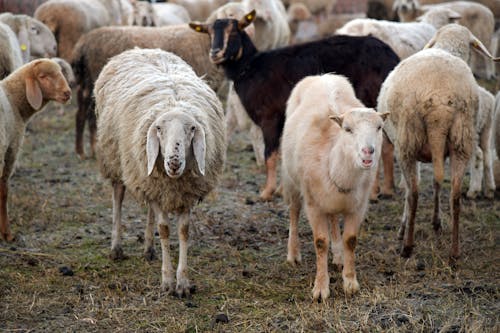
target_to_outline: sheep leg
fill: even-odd
[[[287,261],[291,264],[298,264],[301,262],[300,243],[298,235],[298,224],[300,216],[301,206],[301,200],[300,195],[294,195],[291,200],[289,213],[290,217],[289,234],[288,242]]]
[[[147,261],[151,261],[155,259],[156,259],[156,255],[154,247],[154,230],[155,214],[153,210],[149,204],[148,207],[148,216],[147,223],[145,231],[145,238],[144,257],[145,257]]]
[[[480,139],[480,146],[483,152],[483,159],[484,177],[485,187],[484,194],[486,198],[492,199],[494,198],[494,194],[496,187],[493,171],[493,158],[491,146],[492,125],[492,121],[489,121],[485,126],[481,134]]]
[[[355,257],[354,252],[357,242],[357,236],[359,229],[361,221],[360,217],[356,215],[346,215],[345,220],[343,237],[344,261],[344,267],[342,272],[343,282],[343,288],[346,295],[349,296],[359,291],[359,284],[357,280],[355,268]]]
[[[165,291],[170,294],[175,294],[175,282],[174,271],[170,255],[169,238],[170,230],[169,226],[168,215],[161,210],[159,206],[155,203],[150,203],[150,206],[153,210],[158,224],[157,225],[160,238],[161,247],[162,253],[162,266],[161,270],[162,276],[162,281],[161,288]]]
[[[331,250],[333,258],[332,263],[334,264],[334,268],[339,271],[342,269],[343,265],[344,258],[343,249],[343,244],[340,229],[339,221],[338,216],[334,215],[331,220],[330,226],[331,240],[332,250]]]
[[[452,243],[450,255],[450,262],[453,266],[459,257],[459,221],[460,207],[461,187],[463,178],[467,164],[468,163],[455,153],[453,151],[450,155],[451,179],[451,190],[450,201],[452,224]]]
[[[395,189],[394,180],[394,146],[389,140],[385,134],[383,136],[382,151],[382,155],[381,157],[383,162],[384,182],[382,187],[380,191],[380,198],[392,198],[394,195],[394,187]]]
[[[369,199],[372,203],[378,202],[379,186],[379,180],[380,166],[380,162],[377,167],[377,170],[375,174],[374,181],[372,186],[371,193]]]
[[[434,194],[433,192],[434,205],[433,218],[432,220],[433,228],[436,234],[440,234],[439,233],[441,229],[440,208],[440,191],[441,185],[438,181],[434,181]]]
[[[76,133],[75,147],[75,151],[81,160],[85,159],[83,140],[86,119],[87,117],[87,111],[89,106],[87,100],[91,97],[87,96],[90,94],[85,88],[80,88],[77,93],[78,105],[76,116],[76,128],[75,135]]]
[[[265,201],[270,201],[274,192],[275,192],[277,184],[277,180],[276,171],[278,160],[278,152],[274,151],[266,160],[266,172],[267,170],[266,184],[264,190],[260,193],[260,198]]]
[[[399,232],[400,236],[404,235],[403,245],[401,252],[401,256],[406,258],[412,255],[411,254],[414,246],[414,227],[418,197],[418,186],[416,162],[414,161],[402,161],[401,167],[406,184],[405,204],[403,216],[401,222],[401,227]]]
[[[8,242],[11,242],[15,239],[11,232],[10,228],[10,224],[8,218],[7,208],[8,190],[8,184],[7,177],[2,177],[0,180],[0,232],[2,239]]]
[[[314,286],[312,292],[314,300],[326,300],[330,295],[329,283],[328,264],[329,231],[328,228],[329,221],[326,215],[319,212],[318,208],[307,204],[306,207],[306,213],[313,232],[314,243],[316,254],[316,274]]]
[[[481,185],[483,177],[483,162],[484,164],[483,156],[483,152],[479,146],[475,144],[474,150],[470,162],[470,180],[469,189],[466,194],[467,198],[471,199],[475,199],[481,190]]]
[[[177,281],[176,292],[179,297],[189,296],[191,292],[194,292],[193,287],[187,277],[187,253],[188,249],[189,229],[189,222],[190,216],[189,211],[188,213],[184,213],[179,217],[178,226],[179,248],[179,258],[177,270]]]
[[[96,116],[94,111],[95,107],[94,103],[91,103],[91,105],[88,109],[87,111],[88,119],[89,135],[90,145],[90,157],[93,158],[95,157],[96,145],[97,140],[96,139],[97,126],[96,121]]]
[[[110,257],[113,260],[121,260],[126,259],[121,245],[122,239],[121,215],[122,205],[126,188],[123,183],[119,182],[115,182],[113,185],[113,220],[112,237],[112,241]]]
[[[264,165],[264,151],[263,136],[261,128],[256,125],[252,122],[250,129],[250,136],[255,156],[256,160],[256,164],[260,167]]]

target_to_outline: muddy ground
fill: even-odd
[[[30,124],[15,175],[11,178],[10,216],[17,241],[11,244],[0,242],[0,331],[15,332],[359,332],[499,332],[499,295],[500,267],[499,263],[500,205],[498,194],[495,200],[463,200],[460,229],[462,256],[457,269],[449,268],[450,231],[448,209],[449,175],[443,193],[443,235],[436,238],[431,228],[432,204],[431,171],[425,167],[416,224],[416,247],[410,260],[398,256],[397,230],[403,205],[402,191],[393,199],[371,204],[360,234],[356,263],[361,292],[352,298],[346,298],[343,293],[341,275],[330,267],[332,296],[326,303],[312,303],[311,292],[315,274],[315,257],[310,228],[303,217],[300,226],[303,263],[296,267],[289,266],[285,261],[288,227],[288,212],[280,197],[268,203],[258,202],[259,187],[264,183],[264,174],[255,165],[252,151],[244,134],[234,136],[228,151],[226,170],[217,191],[193,211],[188,261],[190,277],[197,287],[196,292],[190,299],[179,299],[160,291],[160,260],[149,262],[142,257],[146,211],[127,196],[124,205],[124,248],[129,259],[115,263],[108,258],[111,232],[111,186],[99,176],[95,160],[79,161],[74,153],[74,106],[61,115],[52,109],[37,115]],[[177,238],[174,232],[172,247],[175,264],[178,249]],[[467,175],[464,186],[464,194],[469,180]]]

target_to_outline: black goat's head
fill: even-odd
[[[256,16],[255,10],[243,16],[240,20],[232,19],[218,19],[211,24],[205,23],[192,22],[188,25],[194,30],[201,33],[208,33],[211,39],[210,60],[215,64],[220,64],[228,60],[237,60],[241,57],[243,48],[242,45],[242,34],[245,34],[244,29],[253,22]]]

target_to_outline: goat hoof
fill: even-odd
[[[413,250],[413,246],[404,246],[401,251],[401,257],[405,258],[409,258],[411,255]]]
[[[301,257],[300,253],[297,255],[288,255],[287,257],[287,261],[290,265],[295,266],[299,265],[301,262]]]
[[[328,299],[330,295],[330,291],[328,286],[322,288],[315,285],[312,292],[313,296],[313,301],[317,301],[318,303],[322,301],[326,301]]]
[[[265,190],[261,192],[260,196],[260,200],[265,201],[272,201],[273,197],[273,194],[274,190]]]
[[[128,258],[129,257],[125,255],[122,248],[121,247],[117,247],[112,249],[110,255],[109,254],[111,260],[115,261],[124,260]]]
[[[156,259],[156,253],[154,248],[152,247],[150,247],[144,251],[144,256],[146,260],[150,262]]]

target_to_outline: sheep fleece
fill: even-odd
[[[214,188],[223,169],[226,147],[222,105],[215,94],[194,72],[181,58],[165,51],[133,49],[115,57],[105,66],[96,83],[94,92],[96,99],[96,111],[98,119],[98,135],[97,154],[102,175],[113,182],[122,181],[128,190],[140,202],[156,201],[164,211],[183,212],[188,210]],[[181,106],[204,127],[206,139],[206,165],[205,176],[199,176],[188,167],[180,178],[173,180],[166,175],[160,153],[157,159],[155,168],[149,177],[147,173],[146,141],[148,129],[155,119],[170,110],[175,106]]]

